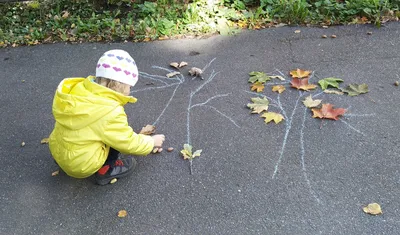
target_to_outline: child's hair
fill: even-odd
[[[98,84],[108,88],[125,95],[128,96],[130,93],[130,85],[126,84],[120,82],[105,78],[101,77],[96,77],[95,82],[98,83]]]

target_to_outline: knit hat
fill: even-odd
[[[106,52],[105,52],[99,60],[97,64],[96,73],[96,77],[101,77],[116,81],[133,86],[135,85],[138,80],[138,70],[135,62],[128,52],[121,50],[111,50]]]

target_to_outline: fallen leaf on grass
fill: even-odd
[[[326,104],[323,104],[321,109],[317,109],[313,108],[312,110],[313,114],[313,118],[330,119],[335,120],[339,120],[339,116],[341,116],[348,110],[341,108],[334,109],[332,104],[328,104],[330,103]]]
[[[143,127],[139,133],[139,134],[150,135],[154,133],[155,133],[155,129],[156,127],[152,125],[145,125],[147,126]]]
[[[175,72],[177,71],[166,74],[167,77],[170,78],[177,75],[182,74],[179,72]]]
[[[285,86],[281,85],[275,85],[277,86],[273,86],[272,89],[273,92],[278,92],[279,94],[285,91],[286,90]]]
[[[49,138],[44,138],[41,140],[41,144],[45,144],[49,143]]]
[[[284,121],[284,119],[283,115],[279,114],[280,113],[271,112],[267,112],[260,116],[264,118],[265,118],[265,123],[269,123],[269,122],[273,121],[277,124],[281,122],[283,119]]]
[[[321,104],[322,100],[318,99],[314,100],[312,99],[312,95],[309,95],[303,102],[304,105],[308,108],[313,108],[319,106]]]
[[[309,76],[311,73],[311,71],[298,69],[296,70],[294,70],[290,71],[290,75],[294,78],[305,78],[309,77]]]
[[[251,91],[261,92],[263,91],[265,87],[263,83],[257,82],[251,85]]]
[[[308,84],[309,78],[302,78],[304,79],[298,78],[293,78],[291,82],[292,87],[297,89],[299,90],[303,90],[307,91],[315,89],[317,86],[314,84]]]
[[[67,18],[68,18],[70,14],[69,13],[68,11],[64,11],[63,16],[62,14],[62,18],[66,19]]]
[[[329,78],[325,78],[318,81],[318,83],[321,87],[323,91],[324,90],[328,88],[328,86],[330,86],[335,88],[339,88],[339,83],[342,82],[343,82],[343,80],[338,78],[330,77]]]
[[[182,154],[184,159],[186,160],[187,159],[192,159],[196,157],[201,155],[202,150],[196,150],[193,154],[192,151],[193,147],[192,146],[188,144],[184,144],[184,149],[182,150],[181,151]]]
[[[259,114],[264,111],[267,111],[268,109],[269,102],[267,98],[265,97],[262,99],[258,97],[254,98],[251,98],[251,101],[254,103],[248,103],[247,106],[248,108],[252,109],[252,113],[256,113]]]
[[[248,81],[252,83],[258,82],[263,83],[264,83],[271,80],[271,77],[264,73],[265,72],[260,72],[254,71],[249,73],[250,77]]]
[[[50,175],[54,176],[57,176],[59,174],[59,170],[57,170],[51,173],[53,174]]]
[[[355,84],[350,84],[350,85],[343,89],[341,89],[342,91],[346,93],[350,96],[355,96],[369,92],[368,85],[366,84],[359,84],[361,85]]]
[[[331,94],[343,95],[344,93],[338,90],[328,89],[327,89],[323,91],[324,93]]]
[[[194,67],[193,67],[189,70],[189,74],[192,76],[198,77],[202,77],[201,76],[203,72],[201,69]]]
[[[127,216],[127,211],[125,210],[120,210],[117,215],[119,218],[123,218]]]
[[[366,213],[373,215],[378,215],[383,213],[379,204],[377,203],[370,203],[372,204],[367,205],[369,206],[363,207],[363,211]]]

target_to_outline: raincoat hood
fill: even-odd
[[[74,78],[64,79],[60,84],[57,89],[53,103],[53,114],[58,123],[67,129],[76,130],[80,129],[91,124],[114,110],[117,106],[129,103],[134,103],[138,100],[131,96],[127,96],[100,85],[92,81],[92,77],[85,78]]]

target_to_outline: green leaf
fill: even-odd
[[[258,97],[256,98],[251,98],[251,99],[253,103],[251,103],[247,104],[247,107],[253,110],[252,113],[257,113],[259,114],[264,111],[267,111],[268,109],[269,102],[267,98],[265,97],[262,99]]]
[[[184,159],[191,158],[192,158],[192,146],[188,144],[184,144],[184,148],[185,149],[181,150],[182,155],[183,153]]]
[[[260,72],[254,71],[249,73],[250,77],[248,81],[252,83],[258,82],[263,83],[264,83],[271,80],[271,79],[268,75],[263,72]]]
[[[338,78],[330,77],[329,78],[325,78],[318,81],[318,82],[322,89],[323,90],[327,89],[329,85],[330,86],[335,88],[339,88],[339,83],[342,82],[343,82],[343,80]]]
[[[361,85],[355,84],[351,84],[345,88],[340,90],[346,93],[350,96],[355,96],[369,92],[368,85],[364,83],[365,84],[359,84]]]

